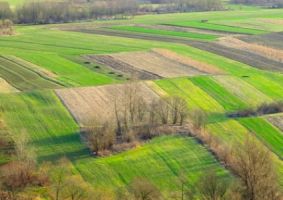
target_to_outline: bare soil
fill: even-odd
[[[124,96],[126,84],[115,84],[113,85],[102,86],[94,87],[72,88],[68,89],[60,89],[56,90],[56,93],[68,109],[75,119],[82,127],[88,124],[93,121],[109,121],[114,120],[115,106],[115,100],[119,105],[119,100]],[[159,98],[157,94],[148,87],[148,85],[142,82],[137,83],[137,88],[139,92],[143,96],[146,101],[150,102],[155,99]]]
[[[254,43],[249,43],[233,37],[223,37],[219,39],[218,44],[228,47],[239,49],[245,51],[246,51],[257,54],[258,55],[272,59],[279,62],[283,63],[283,50],[277,49]]]
[[[88,55],[84,57],[88,58],[86,59],[93,61],[93,60],[97,63],[108,66],[109,67],[116,71],[118,71],[123,74],[129,77],[134,77],[140,80],[149,80],[158,79],[162,77],[158,75],[147,71],[138,69],[131,65],[121,61],[117,59],[110,55]]]
[[[204,72],[184,62],[180,62],[181,59],[177,60],[175,59],[176,57],[174,53],[173,52],[171,57],[169,57],[161,54],[166,52],[168,54],[172,53],[171,52],[166,50],[163,52],[154,50],[156,51],[141,52],[121,53],[115,54],[111,54],[113,55],[111,56],[120,61],[128,64],[132,66],[133,66],[139,70],[143,70],[153,74],[156,74],[161,77],[172,77],[189,76],[202,74],[206,74],[206,72]]]

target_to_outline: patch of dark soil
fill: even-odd
[[[241,40],[248,42],[257,43],[266,46],[268,46],[279,49],[283,49],[283,32],[277,32],[279,33],[274,33],[261,35],[249,36],[241,37],[240,36]]]
[[[112,57],[113,56],[107,55],[87,55],[89,56],[84,56],[88,59],[95,60],[95,62],[108,66],[116,71],[118,71],[123,74],[125,74],[129,76],[135,76],[135,78],[137,78],[141,80],[150,80],[163,78],[160,76],[144,70],[140,70],[130,65]]]
[[[197,41],[194,41],[190,42],[190,45],[196,48],[207,51],[232,59],[259,69],[272,71],[283,72],[283,68],[282,63],[275,61],[259,55],[249,52],[232,48],[227,47],[217,44],[213,43],[201,42]]]

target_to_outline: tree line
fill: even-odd
[[[139,0],[95,0],[91,1],[63,0],[44,0],[36,1],[32,0],[27,2],[13,10],[12,11],[8,2],[0,2],[0,19],[9,19],[16,23],[22,24],[23,23],[39,24],[71,22],[72,21],[90,19],[102,19],[125,18],[138,14],[146,12],[177,12],[200,11],[205,11],[218,10],[222,9],[221,0],[180,0],[160,1],[160,5],[156,8],[150,7],[145,8],[140,6]]]
[[[283,6],[283,1],[281,0],[231,0],[232,3],[239,4],[255,5],[271,7],[276,8],[282,8]]]

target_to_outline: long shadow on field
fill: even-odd
[[[63,157],[66,157],[72,161],[76,161],[77,160],[86,158],[90,157],[89,151],[86,147],[85,149],[83,149],[66,153],[55,153],[43,156],[38,156],[38,160],[39,162],[48,161],[52,161],[57,160]]]
[[[89,151],[87,147],[81,142],[80,137],[78,133],[73,133],[65,135],[55,136],[54,136],[43,138],[33,141],[33,145],[38,149],[39,159],[39,161],[51,161],[59,158],[65,156],[71,159],[72,160],[80,159],[89,156]]]

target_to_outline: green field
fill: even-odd
[[[200,76],[202,77],[195,77],[190,79],[195,85],[199,87],[207,93],[212,97],[220,104],[223,106],[226,111],[240,110],[248,106],[242,101],[238,98],[236,97],[223,87],[213,80],[213,78],[205,76]]]
[[[254,133],[263,143],[275,153],[279,156],[280,160],[281,159],[283,158],[283,134],[280,130],[264,119],[262,118],[243,118],[245,119],[240,119],[239,122],[250,130],[250,132]]]
[[[248,28],[244,28],[235,26],[224,25],[207,22],[195,21],[184,21],[182,22],[177,22],[169,24],[170,25],[172,25],[184,27],[191,27],[201,29],[217,31],[224,32],[236,33],[243,34],[262,34],[267,32],[261,30]]]
[[[4,94],[0,93],[0,110],[10,132],[14,136],[21,134],[25,134],[29,137],[31,146],[35,149],[39,161],[54,161],[61,157],[66,156],[71,162],[75,173],[79,173],[83,179],[94,187],[112,193],[117,187],[126,186],[134,177],[145,177],[158,186],[164,194],[178,190],[177,177],[181,171],[186,173],[191,187],[207,169],[215,169],[220,177],[227,178],[234,176],[222,166],[205,146],[199,143],[195,138],[176,135],[158,137],[141,145],[134,149],[106,157],[92,157],[80,137],[80,128],[67,109],[54,92],[54,88],[94,86],[119,83],[125,81],[112,75],[108,71],[91,70],[83,60],[77,61],[85,55],[98,54],[107,54],[124,52],[149,51],[154,48],[167,49],[181,55],[203,63],[211,65],[221,70],[220,74],[154,80],[157,89],[170,96],[180,96],[186,100],[189,112],[198,109],[205,111],[210,117],[206,126],[209,133],[217,137],[220,143],[230,148],[235,148],[235,143],[244,141],[248,135],[253,135],[271,150],[283,186],[283,133],[263,118],[227,119],[225,113],[255,107],[267,102],[283,100],[283,75],[279,73],[269,72],[255,68],[246,64],[184,44],[94,34],[79,32],[80,26],[93,27],[105,27],[138,35],[145,34],[166,37],[200,40],[204,42],[210,42],[219,36],[209,35],[210,31],[246,34],[262,34],[274,31],[283,31],[283,26],[276,26],[272,23],[264,23],[263,19],[283,19],[283,9],[274,9],[246,8],[239,10],[209,12],[181,13],[137,16],[128,20],[101,20],[86,22],[50,25],[24,26],[16,25],[16,35],[0,37],[0,78],[22,91],[18,93]],[[163,25],[190,27],[196,31],[208,32],[208,34],[163,30],[156,28],[146,28],[137,25]],[[74,27],[78,26],[76,32],[62,30],[69,26]],[[0,165],[8,159],[0,153]],[[20,0],[10,2],[15,5],[20,5]],[[52,76],[44,75],[48,71]]]
[[[215,169],[220,176],[229,177],[227,171],[222,167],[219,164],[204,147],[197,143],[195,139],[189,137],[177,136],[164,136],[155,139],[144,145],[135,149],[116,155],[105,158],[93,159],[84,159],[74,162],[77,168],[85,179],[90,182],[98,188],[108,188],[119,187],[130,182],[134,177],[142,177],[147,178],[160,188],[163,191],[171,191],[178,190],[177,177],[182,170],[188,178],[190,184],[194,183],[204,171],[211,169]]]
[[[3,117],[12,135],[27,134],[35,150],[40,161],[47,160],[52,160],[63,156],[74,157],[85,156],[88,154],[84,146],[80,141],[78,125],[74,121],[71,116],[54,93],[50,91],[43,91],[39,92],[34,92],[15,94],[7,94],[0,95],[0,107],[3,113]]]
[[[224,108],[214,99],[201,89],[193,84],[188,78],[178,78],[176,79],[159,80],[155,83],[166,92],[170,95],[178,96],[182,97],[187,101],[188,105],[188,106],[191,110],[198,109],[202,109],[209,112],[223,112]]]
[[[143,27],[133,26],[112,26],[111,29],[123,31],[126,31],[140,33],[150,34],[162,36],[168,36],[181,37],[191,39],[210,40],[214,40],[218,37],[217,36],[206,34],[197,33],[187,32],[175,31],[156,29]]]

